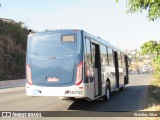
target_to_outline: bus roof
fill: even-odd
[[[123,50],[111,44],[110,42],[99,37],[97,37],[89,33],[84,31],[86,35],[87,35],[92,38],[96,41],[109,47],[116,51],[123,52],[125,54]]]
[[[60,33],[67,32],[72,32],[70,31],[76,32],[83,31],[79,29],[60,29],[58,30],[49,30],[38,32],[30,33],[29,36],[43,34],[51,33],[58,32],[62,32]]]
[[[30,36],[42,34],[52,33],[57,32],[63,32],[61,33],[66,32],[70,32],[68,31],[72,32],[70,31],[77,32],[82,32],[88,36],[89,37],[90,37],[96,41],[101,44],[103,44],[111,48],[116,51],[123,52],[125,54],[123,50],[111,44],[110,42],[99,37],[97,37],[83,30],[79,29],[62,29],[58,30],[48,30],[40,32],[32,33],[28,35]]]

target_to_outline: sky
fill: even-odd
[[[17,22],[24,22],[27,28],[39,31],[43,31],[47,29],[51,30],[60,29],[82,29],[92,34],[108,41],[112,44],[124,50],[127,49],[139,49],[142,44],[150,40],[160,40],[160,22],[158,21],[151,22],[146,18],[147,12],[131,14],[132,13],[126,14],[126,0],[121,0],[117,5],[116,0],[24,0],[0,0],[1,5],[0,10],[0,18],[14,19]]]

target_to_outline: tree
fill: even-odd
[[[131,12],[129,13],[142,12],[143,10],[147,10],[148,11],[148,15],[147,16],[150,21],[153,21],[159,18],[160,18],[160,0],[127,0],[127,3],[126,8],[127,6],[127,11],[128,13]],[[119,0],[116,0],[117,3]]]
[[[152,40],[149,41],[145,43],[141,46],[142,50],[142,54],[147,54],[154,55],[153,61],[156,65],[157,66],[156,71],[158,73],[160,73],[160,43],[156,41]]]
[[[147,53],[151,53],[149,54],[155,53],[159,54],[160,50],[160,45],[157,41],[151,40],[145,43],[141,46],[142,50],[142,53],[146,54]]]

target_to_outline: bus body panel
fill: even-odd
[[[31,49],[32,51],[32,44],[36,44],[32,41],[36,41],[35,40],[34,35],[28,40],[27,50],[26,65],[29,65],[31,70],[32,80],[32,84],[34,85],[47,87],[52,87],[70,86],[74,84],[75,84],[76,80],[77,68],[78,64],[83,61],[83,53],[81,35],[81,31],[75,31],[71,30],[67,31],[59,30],[61,31],[56,31],[43,33],[37,34],[35,36],[42,36],[38,38],[41,39],[44,35],[49,34],[58,34],[57,37],[58,35],[60,40],[61,37],[60,36],[63,35],[72,34],[70,35],[75,34],[76,38],[76,39],[75,43],[57,43],[51,48],[55,47],[55,49],[53,51],[53,56],[51,52],[51,55],[43,56],[44,54],[43,55],[35,56],[33,55]],[[72,52],[71,50],[67,50],[72,48],[76,45],[77,47],[77,51]],[[43,47],[42,47],[43,49],[36,49],[42,51],[38,53],[40,54],[44,52],[44,49]],[[43,38],[44,41],[48,38]],[[37,39],[37,45],[40,40],[38,41]],[[69,46],[68,44],[74,44]],[[48,54],[48,51],[46,51],[46,54]],[[33,51],[37,51],[35,50],[33,50]],[[65,46],[68,45],[67,47]],[[71,51],[72,53],[69,52]]]
[[[124,66],[123,67],[119,67],[119,65],[117,67],[117,68],[115,66],[111,66],[101,65],[101,78],[100,82],[101,86],[101,92],[100,96],[102,96],[106,94],[106,81],[109,80],[110,82],[111,92],[123,87],[126,85],[125,82],[126,71]],[[110,48],[117,53],[119,52],[123,53],[123,51],[116,47],[112,45],[108,42],[98,37],[96,37],[86,32],[84,32],[84,37],[83,35],[84,43],[85,43],[86,38],[89,38],[91,43],[92,45],[92,43],[98,45],[100,47],[101,45],[105,45],[105,46]],[[93,74],[89,76],[91,77],[90,79],[92,78],[91,82],[95,83],[94,84],[94,87],[96,88],[96,84],[95,86],[96,80],[95,82],[96,78],[96,77],[93,66],[91,65],[87,65],[87,69],[89,66],[90,72],[94,73]],[[118,83],[117,83],[116,79],[117,79],[116,73],[116,69],[119,69],[118,70]],[[118,58],[117,59],[117,64],[118,64],[121,64],[118,62]],[[96,89],[95,89],[95,93],[93,94],[96,94]],[[85,45],[84,47],[84,48],[86,52]],[[116,85],[118,84],[118,86]],[[114,53],[113,54],[114,56]],[[118,57],[118,54],[117,56]],[[86,59],[86,56],[85,57]],[[115,58],[114,59],[115,61]]]
[[[74,64],[75,64],[74,60],[74,56],[69,56],[65,57],[63,56],[62,58],[50,59],[39,59],[31,58],[31,62],[30,64],[32,72],[32,77],[33,83],[34,85],[45,86],[51,86],[49,87],[58,86],[63,86],[68,84],[69,85],[73,84],[75,77],[74,69],[76,68]]]
[[[93,83],[89,83],[85,84],[83,83],[77,87],[76,85],[69,86],[63,87],[48,87],[32,85],[32,86],[27,83],[26,84],[26,95],[29,96],[53,96],[68,97],[83,98],[89,98],[90,100],[94,100],[94,87]]]
[[[55,38],[55,45],[49,49],[54,48],[53,53],[49,51],[45,51],[42,43],[34,50],[32,45],[37,45],[33,41],[35,40],[33,35],[29,36],[27,44],[26,68],[26,76],[27,80],[26,87],[26,94],[29,96],[52,96],[67,97],[84,98],[88,100],[93,100],[106,94],[106,84],[108,80],[110,82],[111,92],[116,90],[128,83],[128,75],[127,70],[123,65],[123,68],[117,68],[115,66],[103,65],[100,61],[101,53],[100,49],[102,45],[111,48],[113,52],[113,58],[114,56],[114,51],[123,53],[123,51],[98,37],[96,37],[82,30],[55,30],[55,31],[39,33],[35,34],[36,35],[40,35],[44,36],[49,34],[55,34],[51,37],[50,36],[46,37],[42,37],[44,41],[46,38]],[[96,49],[95,52],[100,53],[96,59],[100,59],[93,61],[99,63],[94,65],[89,65],[86,61],[86,37],[92,40],[90,40],[92,47],[95,46]],[[56,43],[56,40],[60,40],[65,35],[74,35],[76,39],[75,43]],[[118,86],[117,88],[116,72],[116,68],[119,72]],[[76,84],[78,76],[83,80],[80,83]],[[38,43],[42,38],[37,38]],[[32,84],[29,83],[31,77],[32,81]],[[127,80],[125,82],[124,80],[125,75]],[[31,75],[28,74],[28,70],[29,71],[31,72]],[[65,38],[68,40],[68,37]],[[28,65],[30,70],[27,67]],[[93,52],[93,48],[91,51]],[[47,54],[47,56],[43,55]],[[38,52],[36,51],[41,50]],[[83,65],[80,67],[78,66]]]
[[[104,71],[103,75],[104,73],[103,82],[103,83],[105,83],[105,84],[104,84],[103,85],[103,96],[105,94],[105,90],[106,84],[105,82],[106,82],[107,79],[111,80],[110,81],[111,88],[111,92],[116,90],[116,86],[115,73],[115,67],[111,66],[103,66]]]

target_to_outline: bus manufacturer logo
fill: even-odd
[[[47,80],[47,82],[59,82],[59,78],[57,77],[48,77]]]
[[[48,59],[55,59],[57,58],[53,56],[49,56],[51,57],[48,57]]]

